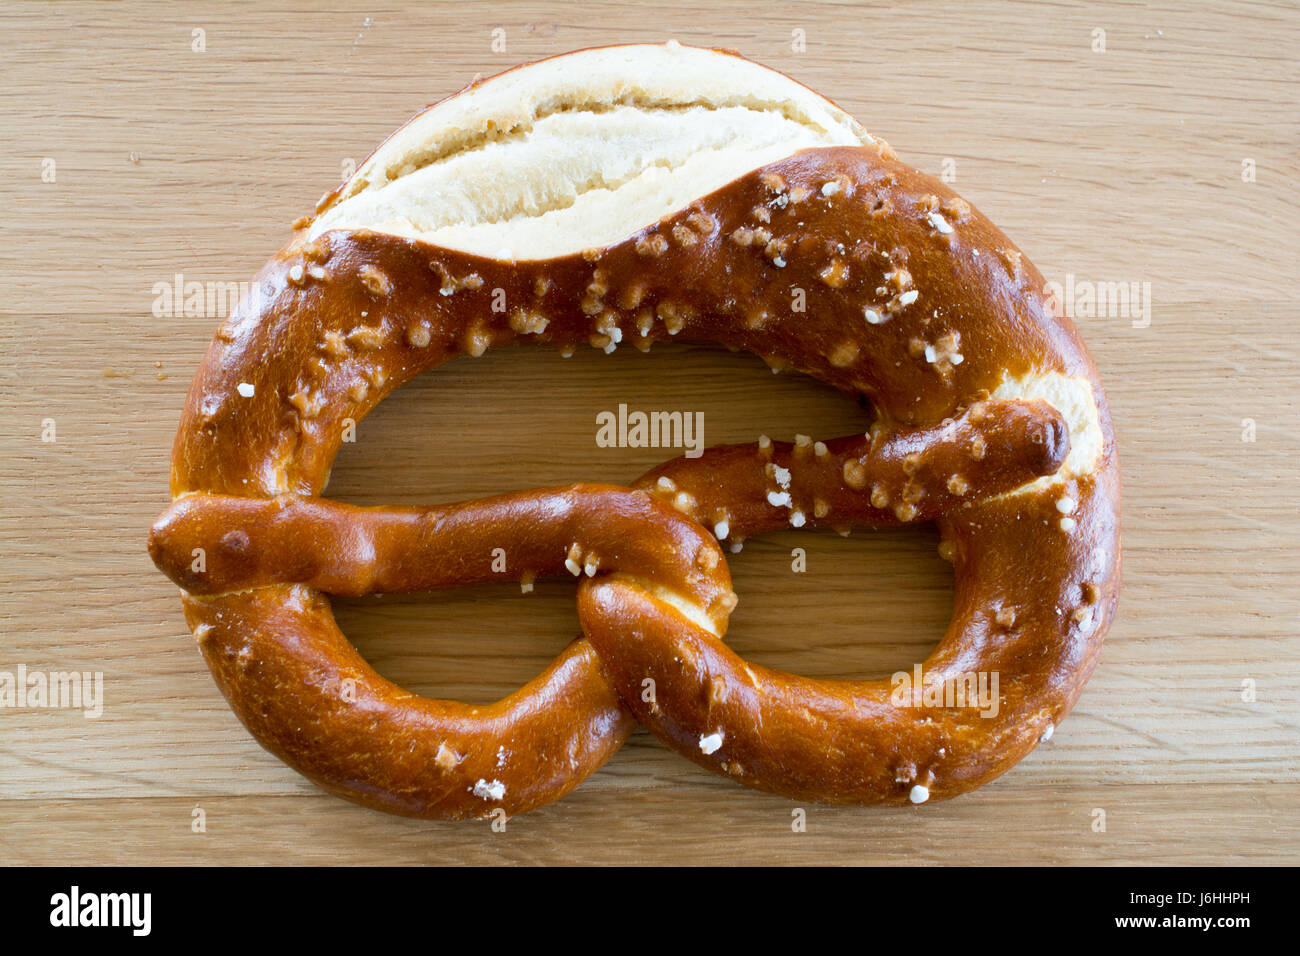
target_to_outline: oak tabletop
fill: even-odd
[[[94,707],[0,706],[0,860],[22,863],[584,863],[588,864],[1300,863],[1300,289],[1296,234],[1300,213],[1300,10],[1288,2],[1055,4],[970,2],[896,4],[729,2],[376,2],[351,10],[308,4],[6,4],[0,11],[0,233],[0,673],[74,671],[102,676]],[[572,48],[670,39],[736,49],[828,95],[920,169],[944,178],[1009,234],[1062,293],[1100,369],[1114,417],[1124,484],[1124,592],[1099,667],[1076,708],[1050,741],[990,786],[951,802],[894,810],[803,805],[738,787],[682,760],[643,730],[569,797],[499,828],[394,818],[329,797],[256,745],[225,704],[183,623],[176,588],[152,567],[143,542],[167,499],[169,451],[190,378],[233,296],[328,189],[410,113],[483,75]],[[684,345],[644,354],[507,350],[455,361],[403,388],[366,419],[333,468],[330,497],[361,504],[431,504],[577,480],[627,482],[672,452],[598,445],[595,416],[618,407],[702,412],[706,444],[850,433],[862,424],[858,406],[825,386],[721,349]],[[790,531],[755,539],[729,561],[740,600],[727,642],[755,662],[811,676],[861,679],[909,668],[935,645],[952,609],[952,574],[931,527],[839,535]],[[333,601],[340,625],[378,672],[418,693],[487,703],[530,679],[578,630],[572,582],[543,580],[529,596],[513,586]]]

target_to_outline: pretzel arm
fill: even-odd
[[[982,401],[936,426],[888,430],[878,426],[869,436],[848,436],[823,443],[804,440],[794,444],[767,440],[745,445],[714,446],[695,459],[682,457],[660,465],[632,484],[664,499],[714,532],[716,537],[737,542],[754,535],[792,527],[887,526],[916,521],[928,521],[968,503],[1003,493],[1059,469],[1069,451],[1068,431],[1059,413],[1044,401]]]
[[[679,593],[683,600],[705,608],[722,606],[730,593],[725,566],[715,542],[704,530],[645,493],[615,486],[580,484],[504,495],[434,508],[357,507],[324,499],[287,496],[268,500],[221,495],[191,495],[174,502],[156,522],[148,544],[157,566],[190,594],[217,594],[277,584],[299,584],[340,596],[436,590],[502,580],[529,582],[542,575],[583,575],[624,570]],[[717,615],[713,627],[719,632],[725,628],[725,615]],[[202,570],[196,570],[195,553],[203,552]]]

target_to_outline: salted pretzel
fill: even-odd
[[[1094,670],[1119,586],[1118,469],[1108,410],[1095,369],[1070,321],[1052,314],[1041,275],[1002,233],[944,185],[908,166],[836,106],[792,80],[733,54],[666,44],[592,49],[542,61],[478,83],[414,116],[305,218],[216,336],[192,384],[172,455],[172,504],[154,526],[148,546],[159,567],[181,586],[185,616],[222,692],[258,742],[330,792],[391,812],[447,819],[521,813],[562,796],[603,763],[638,721],[690,760],[746,785],[801,800],[865,804],[921,803],[970,791],[1006,771],[1054,732]],[[519,343],[606,350],[671,341],[715,342],[827,382],[870,405],[861,434],[719,447],[665,464],[627,486],[575,484],[432,508],[357,508],[320,497],[344,431],[402,383],[452,358]],[[771,529],[898,525],[934,521],[956,573],[953,620],[923,668],[926,682],[997,673],[998,707],[902,706],[890,681],[815,681],[744,662],[722,642],[735,601],[723,551]],[[375,674],[336,627],[326,596],[425,590],[496,580],[495,548],[527,591],[539,574],[576,575],[582,633],[543,674],[499,703],[480,707],[416,697]]]

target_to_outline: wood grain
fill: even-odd
[[[0,13],[0,101],[4,138],[0,236],[0,668],[103,671],[106,703],[98,720],[70,710],[0,709],[0,858],[13,862],[164,863],[1300,863],[1300,513],[1300,276],[1296,270],[1300,137],[1296,66],[1300,19],[1294,4],[912,4],[905,18],[893,6],[834,3],[383,3],[350,13],[308,5],[8,4]],[[955,186],[1014,238],[1052,282],[1150,284],[1150,314],[1076,314],[1112,402],[1124,476],[1125,592],[1101,665],[1073,714],[1050,742],[994,785],[951,803],[903,811],[807,807],[807,833],[792,833],[790,802],[737,788],[680,760],[643,732],[565,801],[511,822],[505,831],[388,818],[327,797],[257,747],[223,703],[185,630],[175,592],[144,553],[146,528],[165,504],[170,444],[189,378],[221,315],[155,315],[156,283],[245,281],[287,236],[288,224],[408,114],[482,74],[569,48],[670,38],[738,49],[831,96],[925,171],[956,170]],[[703,411],[708,444],[806,432],[824,438],[859,428],[859,409],[827,388],[718,350],[680,347],[645,355],[514,351],[455,362],[401,390],[364,423],[335,466],[329,494],[352,503],[431,503],[574,480],[627,481],[663,457],[661,451],[595,447],[595,413],[617,407]],[[924,530],[855,535],[785,533],[752,542],[730,562],[741,599],[728,640],[758,662],[815,676],[872,677],[908,666],[934,645],[951,609],[951,574]],[[571,586],[556,581],[523,598],[514,587],[335,602],[340,624],[379,671],[418,692],[490,701],[533,675],[577,629]],[[791,572],[794,547],[807,549],[807,573]],[[41,442],[42,420],[54,419],[58,441]],[[807,52],[791,52],[793,30],[806,31]],[[506,53],[491,50],[493,28],[505,29]],[[204,811],[206,833],[191,832],[195,807]]]

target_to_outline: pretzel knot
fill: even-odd
[[[148,546],[157,565],[181,587],[186,619],[234,712],[264,746],[329,791],[390,812],[446,819],[522,813],[564,795],[611,756],[637,720],[690,760],[749,786],[802,800],[865,804],[921,803],[970,791],[1006,771],[1055,731],[1094,668],[1119,590],[1118,470],[1105,400],[1094,368],[1069,321],[1051,313],[1042,278],[999,230],[944,186],[897,161],[888,147],[856,128],[856,145],[811,146],[732,177],[617,240],[523,259],[453,248],[436,229],[393,225],[388,195],[432,149],[421,126],[431,114],[447,127],[450,99],[413,120],[300,226],[215,338],[192,385],[172,456],[172,504],[154,526]],[[858,435],[718,447],[664,464],[627,486],[575,484],[432,508],[359,508],[320,497],[345,430],[403,382],[452,358],[516,343],[609,350],[672,340],[710,342],[759,354],[775,369],[795,368],[864,400],[873,412]],[[893,680],[815,681],[746,663],[723,643],[735,597],[721,547],[779,528],[847,528],[935,521],[955,573],[954,617],[910,689]],[[576,575],[581,633],[539,677],[497,704],[479,707],[416,697],[375,674],[336,627],[326,595],[421,591],[501,579],[499,553],[527,591],[538,575]],[[996,687],[977,703],[951,697],[951,687]],[[587,51],[588,85],[601,83],[601,51]],[[751,102],[767,81],[746,75],[742,86]],[[543,76],[530,94],[537,103],[554,100]],[[674,58],[730,56],[675,48]],[[491,108],[490,81],[472,92]]]

